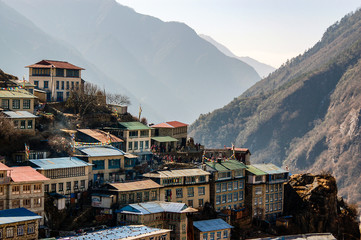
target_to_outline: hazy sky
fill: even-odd
[[[208,35],[228,48],[238,56],[249,56],[267,64],[278,67],[288,59],[296,56],[312,46],[319,40],[326,29],[345,15],[361,6],[361,2],[357,0],[116,0],[120,3],[133,8],[136,12],[153,16],[165,21],[177,21],[186,23],[198,33]]]

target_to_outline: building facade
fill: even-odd
[[[149,178],[164,187],[160,191],[160,198],[162,201],[175,202],[181,202],[186,203],[189,207],[202,208],[206,202],[210,202],[210,196],[209,173],[200,169],[183,169],[179,170],[162,170],[149,173],[143,174],[144,177]]]
[[[154,137],[163,136],[169,136],[178,140],[177,144],[181,147],[184,146],[185,148],[186,144],[187,136],[188,124],[183,123],[178,121],[168,121],[170,122],[159,123],[161,124],[152,125],[152,129],[154,127],[155,131]]]
[[[218,218],[219,219],[214,219],[199,221],[195,221],[193,222],[194,232],[194,239],[197,240],[220,240],[218,239],[230,240],[231,236],[231,229],[234,228],[222,219]]]
[[[41,90],[46,91],[47,95],[47,101],[56,101],[61,102],[66,100],[70,96],[70,92],[74,89],[80,89],[82,86],[81,71],[85,69],[76,66],[67,62],[61,61],[43,60],[32,65],[26,66],[26,68],[29,68],[29,80],[31,84],[35,85],[35,88]]]

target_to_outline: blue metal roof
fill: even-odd
[[[147,214],[165,212],[175,212],[175,213],[179,212],[179,213],[183,210],[187,208],[187,206],[185,203],[167,202],[143,202],[145,203],[130,204],[124,207],[117,211],[116,212],[124,213],[139,214]]]
[[[195,221],[193,222],[193,226],[200,230],[202,232],[206,232],[220,230],[232,228],[234,227],[230,225],[222,219],[218,218],[216,219],[207,220],[199,221]]]
[[[33,164],[38,166],[33,168],[41,170],[58,169],[65,168],[80,167],[94,165],[89,163],[88,163],[79,159],[75,157],[63,157],[59,158],[55,158],[39,159],[28,160]]]
[[[61,239],[88,240],[100,240],[100,239],[104,240],[125,239],[127,238],[140,236],[144,234],[155,233],[160,231],[166,233],[172,231],[170,230],[155,228],[153,228],[141,225],[139,226],[140,225],[137,226],[127,226],[117,227],[109,229],[100,230],[95,232],[87,233],[81,236],[72,236],[63,238],[59,238]]]
[[[14,209],[1,210],[0,213],[0,225],[26,221],[36,220],[37,219],[41,219],[42,217],[31,211],[25,208],[16,208]]]
[[[82,147],[77,147],[78,150],[91,157],[113,156],[121,156],[126,154],[121,150],[110,146],[84,146]]]

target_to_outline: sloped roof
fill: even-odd
[[[246,165],[246,170],[253,174],[257,176],[260,176],[267,175],[267,173],[257,168],[252,165]]]
[[[81,147],[77,147],[78,150],[91,157],[111,156],[121,156],[126,154],[121,150],[118,149],[111,146],[83,146]]]
[[[178,121],[169,121],[171,122],[166,122],[154,125],[152,125],[152,128],[172,128],[185,127],[189,125]]]
[[[14,208],[16,209],[12,209],[2,210],[0,212],[0,225],[13,223],[20,222],[35,220],[37,219],[41,219],[42,217],[31,211],[25,208]]]
[[[4,114],[7,115],[8,118],[16,119],[29,118],[38,118],[37,116],[33,114],[26,111],[3,111]]]
[[[289,172],[271,163],[267,163],[269,164],[253,164],[253,166],[259,169],[268,174],[280,174]]]
[[[214,231],[220,230],[234,228],[222,219],[218,218],[216,219],[207,220],[199,221],[195,221],[193,222],[193,226],[200,230],[201,232],[205,232]]]
[[[159,142],[175,142],[179,141],[175,138],[168,136],[159,136],[157,137],[152,137],[151,139],[156,141]]]
[[[7,171],[11,170],[11,168],[0,162],[0,170],[9,170]]]
[[[24,89],[18,89],[16,90],[0,90],[0,96],[1,98],[18,99],[33,99],[38,98],[26,90]]]
[[[123,192],[134,191],[138,190],[142,190],[158,188],[162,187],[162,186],[155,182],[149,179],[147,180],[138,181],[119,183],[113,183],[107,184],[110,186],[116,189],[116,191]]]
[[[93,164],[88,163],[79,159],[75,157],[64,157],[60,158],[54,158],[38,159],[28,160],[32,163],[38,167],[33,167],[36,169],[42,170],[57,169],[68,168],[77,167],[81,167],[93,165]]]
[[[111,142],[124,142],[123,140],[119,138],[114,135],[98,129],[78,129],[76,130],[91,137],[100,142],[105,143],[110,139]]]
[[[48,178],[47,178],[43,175],[36,171],[36,170],[29,166],[24,166],[20,167],[11,167],[12,172],[11,173],[11,178],[13,182],[25,182],[42,181],[46,181],[50,179]]]
[[[214,162],[206,162],[207,165],[212,168],[218,171],[236,170],[242,169],[246,168],[246,165],[236,160],[224,160],[226,161],[221,161],[220,163],[216,161]]]
[[[63,61],[47,60],[43,60],[41,61],[36,63],[32,65],[26,66],[26,68],[53,68],[51,67],[56,68],[70,69],[81,70],[85,70],[85,69],[74,65],[70,63]]]
[[[163,170],[157,171],[150,173],[143,174],[144,177],[163,178],[176,177],[195,176],[206,175],[210,175],[210,173],[205,171],[201,169],[196,168],[194,169],[186,169],[168,170]]]
[[[118,122],[122,127],[127,129],[128,130],[146,130],[151,129],[151,128],[145,125],[140,122],[136,122],[138,121],[134,122]]]
[[[142,203],[130,204],[122,208],[118,211],[116,212],[135,214],[139,214],[143,215],[144,214],[148,214],[164,212],[169,212],[180,213],[187,209],[188,208],[186,204],[185,203],[167,202],[156,201],[154,202],[146,202]]]

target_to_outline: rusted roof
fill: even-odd
[[[76,130],[87,135],[93,138],[102,143],[105,143],[109,141],[109,136],[111,141],[112,142],[124,142],[123,140],[119,138],[114,135],[98,129],[78,129]]]
[[[50,179],[41,174],[31,167],[29,166],[24,166],[20,167],[11,167],[12,172],[11,173],[11,178],[13,182],[26,182],[41,181],[45,181],[50,180]]]
[[[0,162],[0,170],[3,170],[1,171],[6,170],[11,170],[11,168]]]
[[[107,184],[116,189],[116,191],[123,192],[134,191],[141,190],[158,188],[162,187],[162,186],[151,180],[144,180],[140,181],[129,182],[119,183],[115,183]]]
[[[26,66],[26,68],[57,68],[68,69],[85,70],[85,69],[74,65],[64,61],[47,60],[43,60],[41,61],[36,63],[32,65]]]
[[[169,121],[171,122],[166,122],[154,125],[152,125],[152,128],[173,128],[184,127],[188,126],[188,124],[182,123],[178,121]]]

